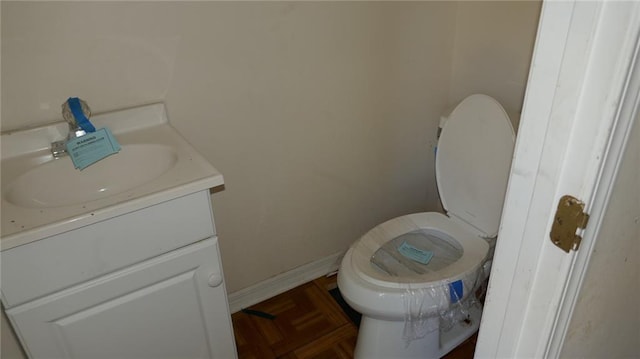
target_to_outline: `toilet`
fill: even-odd
[[[362,315],[355,351],[355,358],[440,358],[475,333],[478,329],[482,310],[473,293],[488,277],[503,204],[514,147],[515,135],[509,116],[496,100],[484,94],[474,94],[461,101],[445,119],[437,147],[435,169],[438,188],[445,214],[431,212],[410,214],[392,219],[373,228],[351,246],[343,258],[338,274],[338,286],[345,301]]]

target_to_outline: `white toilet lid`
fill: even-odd
[[[444,126],[439,140],[435,166],[436,178],[442,203],[449,216],[460,219],[477,229],[482,237],[493,237],[497,235],[513,153],[515,136],[509,117],[501,105],[494,98],[477,93],[466,98],[454,109]]]
[[[490,250],[488,243],[483,240],[478,240],[477,234],[470,232],[450,218],[442,214],[433,212],[422,212],[403,216],[392,219],[375,227],[353,244],[352,251],[352,265],[359,276],[376,285],[391,288],[418,288],[431,286],[436,287],[461,279],[471,278],[475,280],[478,269]],[[416,231],[422,231],[434,236],[438,236],[444,240],[450,239],[456,243],[454,245],[461,247],[462,253],[461,257],[446,267],[423,274],[417,274],[406,276],[394,276],[383,272],[371,264],[371,258],[377,250],[391,240],[408,233]]]

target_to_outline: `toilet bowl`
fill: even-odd
[[[411,214],[392,219],[375,227],[354,243],[344,256],[338,275],[338,286],[347,303],[362,314],[355,354],[355,358],[439,358],[473,334],[478,328],[482,307],[473,298],[473,292],[488,276],[494,241],[497,234],[513,151],[515,136],[509,117],[499,103],[488,95],[476,94],[466,98],[455,107],[444,123],[436,152],[436,179],[445,214],[430,212]]]

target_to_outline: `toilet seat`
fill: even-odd
[[[354,243],[350,251],[352,268],[355,274],[371,284],[390,289],[413,289],[433,287],[439,287],[458,280],[469,280],[472,276],[474,281],[479,268],[489,251],[489,244],[478,235],[456,220],[439,213],[431,212],[425,212],[406,215],[392,219],[375,227]],[[443,268],[423,274],[417,274],[410,276],[392,276],[374,267],[370,261],[374,253],[387,242],[400,236],[415,231],[419,231],[449,242],[458,247],[462,250],[462,255],[458,260]]]
[[[425,288],[445,285],[461,279],[468,281],[475,280],[480,266],[487,257],[490,246],[484,238],[496,237],[508,180],[515,135],[509,117],[501,105],[493,98],[478,93],[463,99],[453,110],[443,128],[436,155],[436,178],[442,202],[447,214],[433,213],[419,213],[398,217],[375,227],[356,242],[348,253],[354,273],[372,285],[390,289]],[[412,231],[421,231],[450,242],[455,242],[462,250],[462,257],[443,268],[423,274],[394,276],[374,267],[370,261],[375,252],[387,242]]]
[[[509,117],[503,108],[495,99],[483,94],[475,94],[466,98],[452,111],[444,125],[438,144],[435,165],[436,181],[442,204],[448,216],[457,218],[473,227],[480,232],[482,237],[488,238],[497,236],[512,159],[515,136]]]

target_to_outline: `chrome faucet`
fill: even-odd
[[[59,158],[67,155],[66,142],[72,139],[85,135],[87,133],[83,129],[76,124],[69,123],[69,130],[68,134],[64,140],[52,142],[51,147],[51,152],[54,158]]]
[[[62,116],[68,124],[69,132],[64,140],[56,141],[51,144],[51,152],[54,158],[59,158],[67,155],[66,144],[69,140],[80,137],[86,134],[86,131],[80,127],[70,108],[68,100],[62,104]],[[91,114],[91,110],[85,101],[79,100],[83,112],[86,118],[89,118]]]

